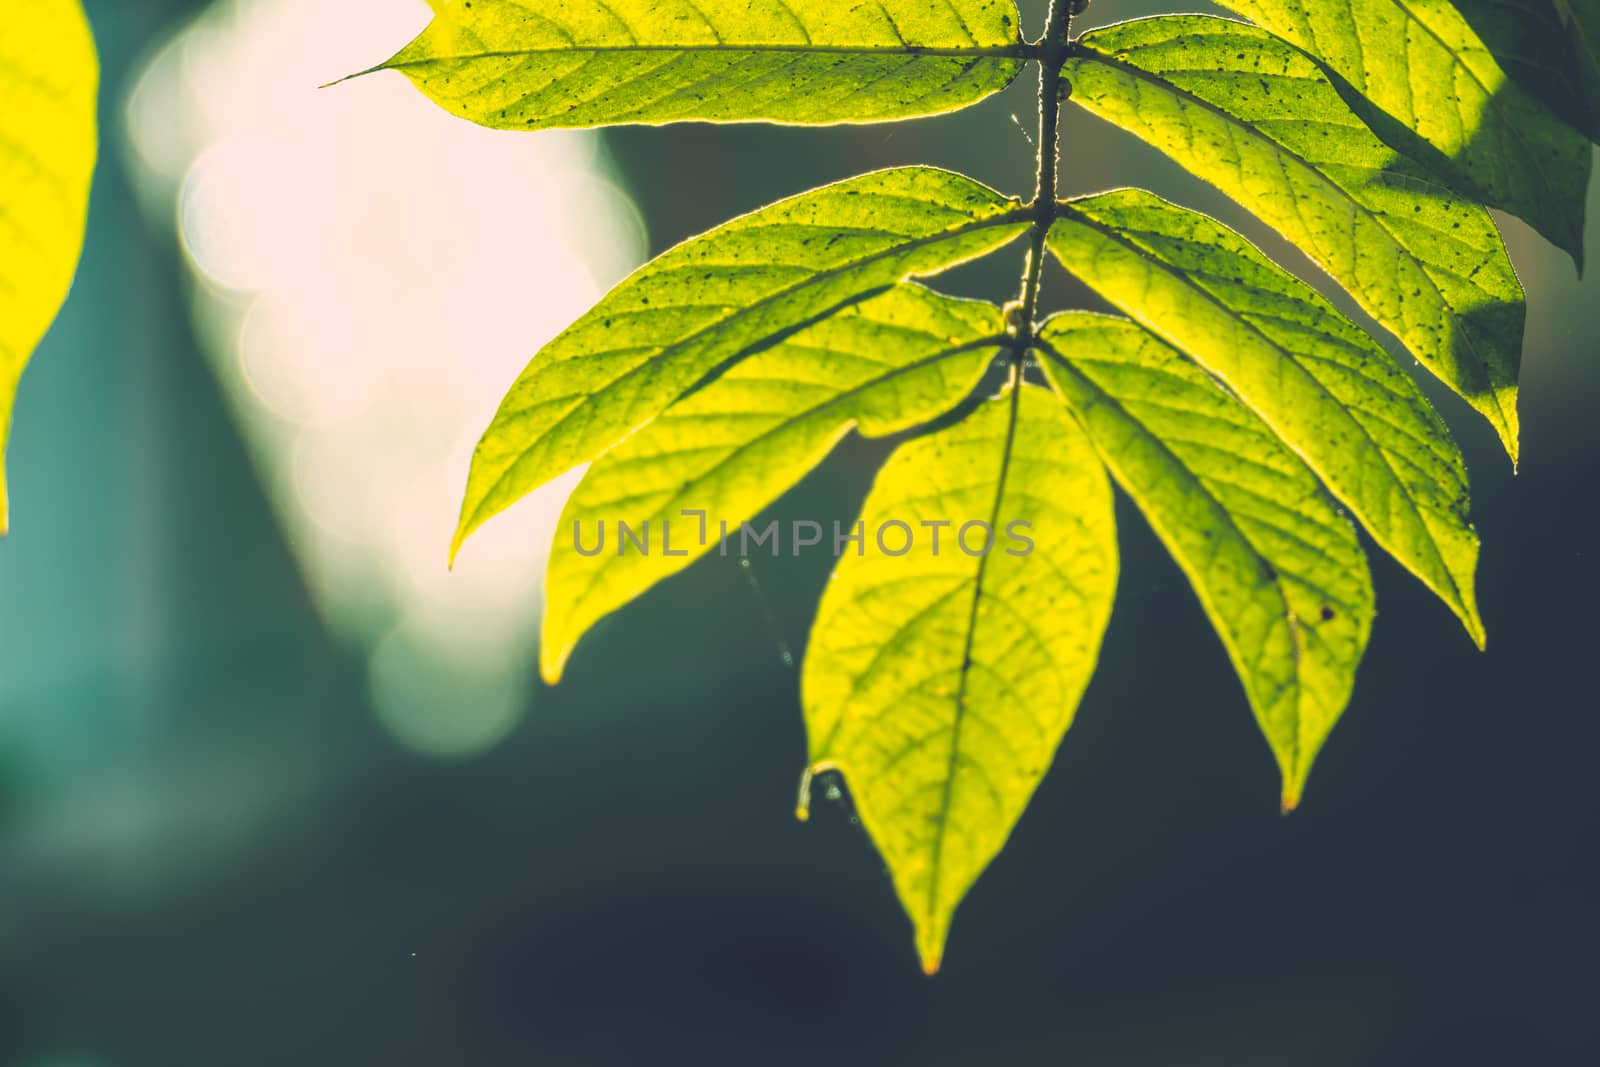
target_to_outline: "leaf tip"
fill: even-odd
[[[931,919],[925,924],[918,923],[917,936],[917,946],[920,964],[925,976],[934,977],[941,971],[949,924]]]
[[[1495,409],[1490,418],[1505,451],[1512,464],[1514,473],[1520,464],[1520,421],[1518,417],[1516,388],[1512,387],[1506,396],[1497,396],[1494,401]]]
[[[1502,435],[1503,443],[1515,473],[1520,464],[1520,439],[1517,430],[1514,426]]]
[[[473,531],[467,521],[463,520],[452,536],[447,558],[447,568],[453,571],[461,550]]]
[[[391,69],[390,65],[393,61],[389,60],[376,65],[332,80],[319,86],[318,89],[328,89],[387,69]]]
[[[804,823],[808,822],[810,817],[811,788],[816,768],[809,764],[803,772],[799,785],[795,813],[797,821]]]
[[[545,620],[541,636],[541,645],[539,654],[540,674],[545,684],[551,687],[558,686],[563,679],[566,665],[575,647],[576,641],[553,635],[551,628],[549,610],[547,604]]]
[[[1455,613],[1465,628],[1469,637],[1480,652],[1485,651],[1487,646],[1487,631],[1479,609],[1474,591],[1468,586],[1462,591],[1463,595]]]
[[[551,657],[541,656],[540,675],[547,686],[554,687],[559,685],[563,677],[564,671],[565,657]]]
[[[1280,813],[1286,817],[1295,813],[1302,803],[1304,791],[1311,770],[1309,761],[1297,765],[1293,760],[1280,759],[1281,782]]]
[[[1486,651],[1487,645],[1487,631],[1474,597],[1469,594],[1463,610],[1460,614],[1460,618],[1471,640],[1480,652]]]
[[[357,72],[340,77],[318,85],[318,90],[324,90],[338,86],[352,80],[373,72],[376,68],[372,68],[367,70]]]

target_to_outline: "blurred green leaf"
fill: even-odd
[[[1490,420],[1515,461],[1518,444],[1516,394],[1525,316],[1523,292],[1488,211],[1451,194],[1385,145],[1352,113],[1312,60],[1261,29],[1206,16],[1174,16],[1125,23],[1085,35],[1064,70],[1074,87],[1073,101],[1150,143],[1229,195],[1286,236],[1333,276],[1377,322],[1394,333],[1420,361]]]
[[[913,285],[902,285],[831,317],[738,364],[716,382],[682,400],[595,463],[570,500],[561,519],[546,581],[547,608],[540,651],[545,678],[555,684],[570,652],[589,626],[716,547],[724,530],[734,532],[818,464],[852,426],[873,437],[899,432],[947,413],[971,394],[1006,337],[1000,310],[987,303],[950,299]],[[617,524],[645,533],[648,548],[626,550]],[[603,534],[617,539],[593,556],[584,554]],[[582,530],[583,553],[567,539]],[[818,529],[817,537],[832,540],[833,531]]]
[[[918,439],[897,452],[880,473],[863,509],[864,554],[846,554],[824,593],[809,641],[802,686],[813,771],[836,770],[845,775],[862,822],[880,849],[917,933],[918,951],[929,974],[940,966],[952,913],[972,883],[1002,847],[1052,760],[1094,668],[1114,597],[1118,565],[1112,499],[1103,466],[1084,434],[1045,390],[1025,385],[987,402],[959,425]],[[969,523],[983,523],[995,542],[985,555],[967,551],[985,546],[985,535]],[[947,523],[936,549],[925,523]],[[1031,552],[1012,535],[1031,538]]]
[[[1284,810],[1296,807],[1318,750],[1348,703],[1374,615],[1374,597],[1365,557],[1355,532],[1303,461],[1278,440],[1269,427],[1181,354],[1129,320],[1071,312],[1051,319],[1042,332],[1045,376],[1081,422],[1110,469],[1183,569],[1228,651],[1282,772]]]
[[[946,112],[970,105],[1006,87],[1021,69],[1024,56],[1016,8],[1010,0],[881,0],[832,5],[806,0],[753,0],[733,5],[687,0],[553,0],[535,5],[516,0],[459,0],[435,4],[437,15],[422,35],[378,69],[400,70],[443,109],[486,126],[519,129],[704,121],[766,121],[826,125],[905,118]]]
[[[1479,539],[1468,521],[1468,488],[1463,462],[1445,426],[1412,381],[1385,352],[1312,289],[1272,263],[1240,236],[1211,219],[1135,189],[1069,202],[1050,233],[1049,247],[1066,268],[1114,305],[1218,377],[1304,459],[1386,550],[1427,584],[1455,611],[1477,643],[1485,638],[1473,591]]]
[[[96,103],[99,67],[90,28],[78,0],[30,0],[12,7],[0,21],[0,453],[8,438],[16,392],[22,371],[67,297],[83,245],[91,179],[97,155]],[[4,468],[0,462],[0,535],[9,527],[9,510]]]
[[[1442,181],[1484,203],[1520,216],[1582,265],[1586,192],[1591,164],[1589,143],[1510,80],[1472,28],[1448,0],[1348,0],[1342,4],[1314,0],[1222,0],[1228,6],[1304,50],[1342,77],[1357,96],[1350,101],[1360,110],[1363,100],[1376,112],[1363,114],[1381,137],[1426,166]]]
[[[1593,141],[1600,141],[1600,0],[1453,0],[1507,74],[1546,106]]]

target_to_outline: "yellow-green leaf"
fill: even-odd
[[[480,525],[543,483],[599,455],[651,419],[706,377],[824,318],[912,277],[930,275],[1002,247],[1025,231],[1031,215],[1017,203],[970,179],[933,168],[913,167],[872,173],[781,201],[679,245],[636,272],[536,356],[507,395],[474,457],[453,552]]]
[[[719,545],[725,532],[740,546],[747,540],[742,525],[814,468],[853,426],[871,437],[895,433],[944,415],[971,394],[1006,337],[1001,311],[991,304],[948,298],[914,285],[904,285],[824,320],[736,366],[712,384],[688,396],[594,463],[564,510],[547,573],[541,660],[546,679],[554,685],[578,640],[595,622]],[[798,540],[815,537],[815,551],[828,551],[838,531],[818,525],[795,536],[779,533],[771,550],[799,554]]]
[[[1469,496],[1465,467],[1448,430],[1412,381],[1381,348],[1312,289],[1276,265],[1237,234],[1213,220],[1137,190],[1124,190],[1066,203],[1049,237],[1050,248],[1067,269],[1121,310],[1217,376],[1299,454],[1371,533],[1375,540],[1440,596],[1481,646],[1485,636],[1473,593],[1479,539],[1468,520]]]
[[[1377,133],[1477,200],[1524,218],[1582,266],[1584,218],[1591,159],[1589,140],[1558,119],[1509,78],[1450,0],[1222,0],[1228,6],[1310,53],[1343,79],[1374,111],[1370,117]],[[1432,149],[1426,156],[1413,151],[1416,146]]]
[[[1052,318],[1041,333],[1045,375],[1085,428],[1118,482],[1136,503],[1189,579],[1234,665],[1282,773],[1284,810],[1296,808],[1315,757],[1348,703],[1371,626],[1375,602],[1365,556],[1353,528],[1305,465],[1263,422],[1181,354],[1129,320],[1073,312]]]
[[[812,630],[801,681],[813,771],[838,770],[847,781],[862,822],[878,846],[915,928],[919,953],[930,974],[940,965],[952,913],[968,889],[1003,845],[1050,764],[1093,670],[1116,588],[1117,556],[1110,490],[1103,466],[1087,438],[1046,391],[1026,386],[990,401],[957,426],[916,440],[896,453],[881,472],[863,510],[865,556],[847,552],[827,587]],[[967,523],[985,523],[996,535],[988,555],[970,555],[959,539]],[[968,549],[981,550],[985,539],[975,526],[966,533]],[[911,551],[894,556],[910,533]],[[1031,538],[1031,552],[1011,534]]]
[[[697,121],[764,121],[825,125],[898,119],[946,112],[970,105],[1006,87],[1021,70],[1024,52],[1013,0],[869,0],[823,5],[805,0],[748,0],[735,4],[695,0],[454,0],[439,5],[435,19],[417,39],[378,69],[400,70],[438,105],[459,116],[495,128],[524,129]]]
[[[17,387],[24,368],[67,296],[82,248],[92,174],[97,152],[96,111],[98,63],[90,28],[77,0],[31,0],[10,6],[0,21],[0,454],[8,438]],[[8,529],[9,513],[4,467],[0,462],[0,535]]]
[[[1352,294],[1363,309],[1398,337],[1418,360],[1489,419],[1515,461],[1518,436],[1516,396],[1525,314],[1522,290],[1493,220],[1484,208],[1455,196],[1376,138],[1343,101],[1321,70],[1303,53],[1258,28],[1207,16],[1172,16],[1130,22],[1086,34],[1066,66],[1075,102],[1147,141],[1245,206],[1296,244]]]

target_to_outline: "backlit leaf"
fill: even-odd
[[[1042,334],[1045,374],[1079,419],[1113,473],[1183,569],[1228,651],[1282,772],[1284,809],[1296,807],[1315,756],[1349,699],[1371,626],[1374,600],[1367,564],[1354,530],[1301,460],[1277,439],[1266,425],[1193,364],[1132,321],[1074,312],[1050,319]]]
[[[1008,837],[1053,758],[1093,670],[1114,595],[1118,563],[1110,491],[1102,464],[1083,433],[1044,389],[1026,386],[988,402],[958,426],[916,440],[896,453],[881,472],[863,510],[865,555],[847,551],[826,590],[810,636],[802,684],[813,771],[838,770],[847,780],[862,823],[877,843],[914,925],[925,970],[939,967],[953,910]],[[985,522],[996,536],[988,555],[971,555],[960,546],[962,526]],[[980,550],[985,539],[975,526],[966,533],[968,548]],[[1032,539],[1031,553],[1009,535],[1014,531]],[[936,532],[924,523],[949,523]]]
[[[1391,143],[1414,138],[1436,151],[1423,156],[1410,143],[1396,146],[1480,201],[1522,217],[1581,264],[1587,184],[1591,165],[1589,141],[1554,116],[1508,77],[1450,0],[1222,0],[1229,7],[1312,54],[1337,73],[1388,122],[1375,124],[1378,134]]]
[[[594,464],[565,508],[547,575],[542,660],[545,677],[554,684],[578,639],[596,621],[718,546],[724,530],[739,538],[742,524],[796,483],[853,427],[873,437],[905,430],[951,411],[975,388],[1005,338],[1003,317],[994,305],[945,297],[905,284],[829,318],[744,361],[710,385],[684,398]],[[619,524],[644,535],[645,548],[623,539]],[[818,525],[816,534],[826,550],[835,533]],[[773,548],[797,552],[784,537]]]
[[[1436,592],[1453,609],[1478,644],[1485,638],[1473,591],[1479,539],[1468,521],[1469,495],[1463,462],[1446,427],[1408,376],[1375,343],[1309,287],[1271,262],[1239,235],[1211,219],[1137,190],[1125,190],[1070,202],[1050,233],[1049,247],[1070,271],[1111,303],[1217,376],[1313,469],[1381,545]]]
[[[515,384],[475,452],[455,547],[484,522],[539,485],[600,454],[654,417],[708,375],[908,278],[930,275],[1004,246],[1025,231],[1029,214],[1017,203],[963,176],[917,166],[873,173],[784,200],[675,247],[637,272],[537,355]]]
[[[1012,833],[1077,710],[1109,619],[1118,565],[1108,470],[1173,554],[1221,640],[1281,771],[1284,809],[1297,805],[1317,755],[1348,704],[1374,619],[1374,588],[1353,519],[1451,608],[1480,647],[1486,638],[1473,593],[1478,552],[1465,465],[1449,432],[1401,363],[1316,291],[1217,221],[1132,189],[1055,204],[1064,166],[1056,105],[1067,98],[1151,144],[1264,220],[1348,291],[1372,320],[1492,423],[1514,460],[1525,298],[1491,210],[1520,214],[1581,263],[1590,145],[1600,98],[1599,0],[1459,0],[1366,1],[1222,0],[1258,25],[1204,16],[1160,16],[1070,36],[1077,0],[1051,0],[1045,34],[1028,44],[1013,0],[432,0],[434,23],[389,63],[447,112],[512,130],[690,121],[831,124],[894,120],[963,108],[1007,86],[1028,61],[1042,68],[1035,200],[1026,204],[953,173],[916,166],[870,174],[785,200],[679,245],[636,272],[530,362],[476,449],[452,553],[483,523],[553,477],[593,462],[565,511],[548,569],[541,669],[555,683],[582,636],[612,612],[708,553],[841,553],[811,632],[800,681],[810,745],[802,817],[813,774],[839,772],[889,869],[929,972],[939,968],[954,910]],[[913,431],[879,474],[856,529],[756,519],[854,429],[871,436]],[[940,296],[911,282],[997,251],[1027,234],[1020,298],[1002,308]],[[1074,311],[1040,322],[1043,250],[1125,318]],[[998,355],[1014,372],[1000,397],[973,399]]]
[[[16,392],[22,371],[66,299],[82,248],[91,180],[97,153],[96,112],[98,62],[89,26],[77,0],[31,0],[9,6],[0,23],[0,454],[8,438]],[[0,535],[7,530],[9,514],[4,468],[0,462]]]
[[[486,126],[517,129],[704,121],[764,121],[826,125],[906,118],[956,110],[1005,88],[1022,68],[1022,48],[1013,0],[868,0],[823,4],[796,0],[545,0],[456,0],[440,5],[432,24],[416,40],[379,68],[401,71],[442,108]]]
[[[1066,67],[1075,102],[1144,139],[1251,210],[1300,247],[1349,291],[1369,314],[1396,335],[1418,359],[1489,419],[1515,460],[1518,434],[1516,395],[1525,313],[1523,293],[1495,225],[1485,208],[1461,200],[1378,140],[1350,110],[1314,62],[1297,50],[1255,27],[1206,16],[1173,16],[1125,23],[1085,35]]]

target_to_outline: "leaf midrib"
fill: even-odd
[[[938,815],[938,827],[932,843],[926,904],[926,920],[931,923],[937,921],[944,845],[949,829],[948,820],[953,801],[955,780],[959,769],[961,753],[961,735],[966,712],[966,698],[985,579],[992,552],[979,557],[973,581],[973,593],[966,631],[950,736],[950,754],[942,784]],[[1006,437],[989,520],[990,530],[996,528],[1003,504],[1016,442],[1024,384],[1019,373],[1012,382]]]
[[[1038,51],[1034,46],[1021,43],[995,46],[922,46],[899,44],[871,45],[840,45],[749,43],[745,44],[712,43],[708,44],[686,43],[682,44],[574,45],[478,51],[408,60],[391,60],[350,77],[386,70],[401,71],[448,63],[476,62],[497,59],[525,59],[554,56],[700,52],[743,54],[758,53],[947,58],[952,59],[1008,59],[1020,62],[1037,59]]]

